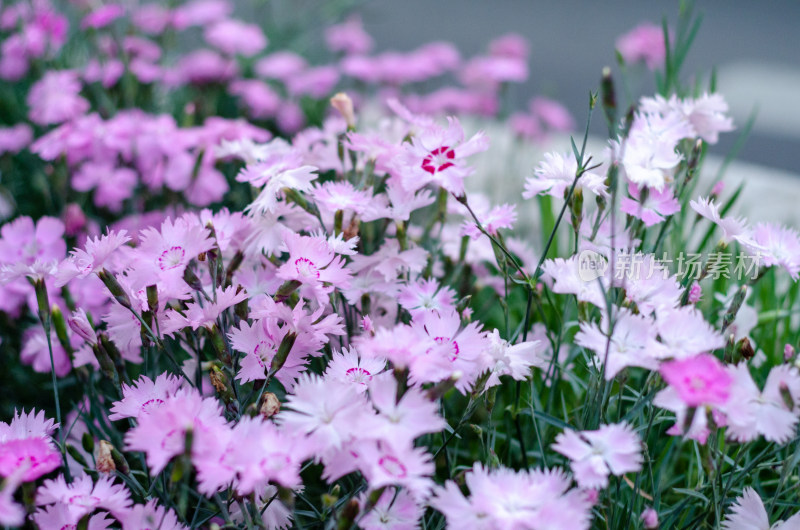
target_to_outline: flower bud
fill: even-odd
[[[127,309],[131,309],[132,307],[129,297],[122,286],[114,276],[114,275],[104,269],[97,273],[98,276],[118,303]]]
[[[96,333],[89,322],[86,314],[83,309],[78,309],[72,313],[68,320],[68,324],[71,330],[91,345],[95,345],[97,342],[97,337]]]
[[[750,341],[748,337],[743,337],[737,345],[737,349],[741,355],[745,360],[750,360],[755,356],[755,352]]]
[[[688,297],[688,302],[692,304],[696,304],[700,299],[702,295],[702,289],[699,283],[696,280],[692,285],[689,290]]]
[[[794,357],[796,352],[794,347],[790,344],[787,343],[784,347],[784,359],[787,363],[788,362]]]
[[[349,130],[355,130],[355,119],[353,103],[351,98],[345,93],[340,92],[334,95],[330,100],[331,105],[344,117]]]
[[[268,378],[272,377],[275,373],[281,369],[286,361],[297,338],[297,334],[294,332],[289,332],[284,337],[278,348],[276,353],[272,360],[269,371]]]
[[[266,392],[262,398],[259,412],[264,419],[268,419],[276,414],[280,411],[281,404],[277,396],[271,392]]]
[[[747,286],[743,285],[735,294],[728,310],[723,319],[723,326],[721,331],[725,331],[729,325],[733,323],[747,295]]]
[[[101,473],[111,473],[116,470],[116,466],[112,454],[113,445],[106,440],[101,440],[97,446],[97,453],[95,457],[96,463],[96,469]]]

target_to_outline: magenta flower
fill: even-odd
[[[202,85],[225,82],[236,77],[238,73],[238,66],[234,60],[207,49],[199,49],[182,57],[172,71],[165,71],[165,80],[167,84],[172,85],[187,84]]]
[[[232,482],[237,491],[244,495],[261,490],[270,482],[275,482],[285,487],[298,487],[301,483],[299,474],[301,465],[311,454],[312,447],[307,440],[290,436],[281,430],[272,422],[264,421],[259,418],[245,418],[230,430],[217,432],[218,437],[193,456],[193,462],[197,468],[201,491],[207,494],[212,494]]]
[[[459,78],[464,85],[472,87],[480,87],[490,89],[496,89],[500,84],[511,82],[520,83],[525,81],[529,75],[527,59],[513,56],[478,56],[468,61],[461,70]]]
[[[0,476],[6,477],[7,481],[15,483],[24,482],[29,482],[60,467],[62,460],[52,441],[51,436],[56,427],[52,419],[46,419],[42,410],[37,414],[33,410],[28,414],[16,412],[10,423],[0,422]]]
[[[66,252],[66,244],[63,238],[64,230],[64,222],[52,217],[42,217],[35,224],[30,217],[20,217],[3,225],[0,229],[0,263],[23,263],[31,265],[38,259],[44,262],[63,259]]]
[[[517,220],[516,205],[504,204],[495,206],[490,209],[487,207],[483,208],[472,206],[473,210],[484,229],[490,234],[496,236],[499,229],[509,229],[513,227]],[[483,234],[470,216],[463,223],[461,229],[463,235],[467,235],[474,239],[479,239]]]
[[[96,206],[105,207],[114,212],[120,212],[124,201],[130,198],[139,182],[139,177],[135,171],[126,167],[117,167],[113,164],[108,162],[86,162],[72,175],[71,184],[76,191],[94,191],[93,199]]]
[[[258,60],[254,66],[254,70],[257,75],[262,78],[279,80],[284,82],[304,70],[308,66],[306,60],[301,56],[289,51],[278,51],[265,56]]]
[[[558,435],[552,449],[568,457],[571,461],[571,468],[578,483],[585,488],[605,488],[608,484],[608,474],[619,475],[640,470],[642,462],[641,441],[638,435],[625,423],[605,425],[594,431],[577,431],[567,430]]]
[[[317,185],[311,190],[310,194],[318,204],[327,212],[333,213],[339,210],[360,215],[364,212],[372,199],[372,192],[365,190],[358,190],[350,183],[346,181],[340,182],[335,182],[329,181],[321,185]]]
[[[334,66],[320,66],[313,68],[308,68],[289,77],[285,81],[288,91],[291,96],[298,97],[305,95],[317,98],[323,98],[330,95],[340,78],[340,73]]]
[[[190,261],[203,252],[210,250],[214,244],[207,229],[194,220],[182,216],[174,221],[167,219],[162,224],[160,230],[149,228],[142,231],[139,238],[139,246],[133,254],[135,258],[132,268],[128,275],[137,291],[155,283],[167,298],[183,296],[187,287],[183,277],[184,272]]]
[[[72,365],[69,355],[58,340],[55,330],[51,330],[51,338],[53,353],[53,362],[51,365],[50,356],[50,351],[48,346],[47,337],[41,326],[30,328],[23,334],[23,345],[20,355],[20,360],[25,364],[32,366],[33,370],[40,373],[50,373],[54,365],[56,376],[63,377],[70,372]]]
[[[676,390],[683,401],[690,407],[698,407],[702,405],[725,405],[730,395],[733,380],[724,367],[713,355],[703,353],[689,358],[667,362],[662,364],[659,370],[665,381]]]
[[[19,480],[23,482],[30,482],[60,467],[62,463],[61,457],[50,440],[40,437],[32,437],[32,438],[9,440],[0,443],[0,476],[7,477],[17,474],[18,469],[21,473]]]
[[[251,117],[258,119],[266,119],[275,116],[282,104],[280,96],[270,88],[268,84],[259,80],[236,80],[231,83],[228,88],[229,93],[240,97],[243,104],[247,109]]]
[[[556,131],[569,131],[574,129],[575,125],[574,119],[567,108],[562,104],[557,101],[539,96],[534,98],[529,103],[530,112],[543,123],[548,129]]]

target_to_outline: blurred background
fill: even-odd
[[[614,46],[617,38],[641,22],[660,24],[665,15],[672,28],[677,21],[679,2],[647,2],[639,0],[616,0],[612,2],[590,2],[583,0],[560,0],[556,2],[536,2],[521,0],[436,0],[373,0],[326,3],[302,1],[266,3],[278,19],[324,19],[342,8],[360,14],[366,30],[375,38],[376,52],[392,50],[407,51],[433,40],[452,41],[466,57],[482,52],[492,38],[511,32],[519,33],[531,43],[530,76],[528,82],[510,87],[509,102],[521,109],[533,95],[542,94],[563,101],[574,115],[580,129],[586,121],[588,91],[597,87],[602,66],[615,66]],[[767,3],[748,0],[704,0],[695,3],[694,12],[703,15],[702,24],[683,71],[684,77],[717,68],[718,88],[728,101],[739,131],[754,110],[758,112],[753,131],[739,155],[741,161],[797,172],[796,153],[800,144],[800,3],[795,0],[773,0]],[[722,136],[717,152],[726,152],[736,140],[736,133]],[[630,87],[632,93],[650,94],[655,90],[651,83]],[[593,132],[604,134],[605,126],[601,118],[594,122]],[[649,79],[650,75],[643,72],[634,78]],[[322,35],[310,35],[321,42]]]
[[[640,0],[616,0],[612,2],[588,2],[584,0],[560,0],[556,2],[534,2],[522,0],[440,0],[433,2],[422,0],[372,0],[363,4],[360,9],[367,31],[373,35],[378,49],[410,49],[422,42],[439,38],[451,41],[466,55],[479,53],[491,38],[509,32],[518,32],[531,42],[530,78],[526,83],[513,87],[510,99],[521,108],[536,92],[555,97],[565,103],[581,126],[585,121],[589,89],[597,87],[602,65],[614,66],[614,45],[616,38],[644,20],[659,24],[665,15],[673,27],[678,11],[678,2],[644,2]],[[793,0],[758,2],[747,0],[704,0],[696,3],[695,11],[703,16],[702,25],[687,59],[684,75],[717,69],[718,87],[728,100],[736,124],[740,129],[754,109],[758,112],[751,136],[740,153],[741,160],[798,172],[797,154],[800,140],[800,2]],[[735,140],[736,134],[722,136],[720,147],[724,152]],[[593,129],[601,135],[606,128],[599,118]],[[634,92],[651,93],[653,86],[633,87]]]

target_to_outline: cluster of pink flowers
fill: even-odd
[[[0,310],[14,320],[19,362],[51,377],[57,425],[42,412],[19,412],[0,428],[0,525],[63,528],[184,529],[206,525],[285,528],[312,518],[342,527],[414,529],[444,524],[469,528],[585,529],[607,514],[606,499],[630,486],[640,526],[656,529],[665,510],[653,474],[647,442],[664,433],[697,441],[788,443],[800,424],[800,370],[788,343],[781,362],[759,368],[751,333],[759,321],[744,286],[704,299],[709,260],[696,281],[686,281],[670,268],[662,238],[688,198],[687,184],[701,160],[701,148],[734,127],[721,94],[642,98],[597,159],[580,149],[547,153],[524,183],[523,199],[564,205],[555,223],[571,224],[570,255],[548,259],[560,246],[552,239],[534,252],[530,239],[514,237],[518,208],[472,191],[472,176],[490,148],[489,136],[441,113],[496,115],[503,87],[528,77],[528,43],[510,34],[491,42],[486,54],[464,60],[450,43],[430,43],[408,53],[373,53],[374,42],[356,16],[323,32],[333,62],[316,67],[289,50],[272,51],[261,27],[236,18],[227,0],[195,0],[179,5],[75,2],[81,29],[91,33],[96,50],[88,64],[47,70],[29,86],[26,124],[0,129],[0,156],[7,161],[26,149],[42,163],[42,174],[68,191],[50,216],[18,216],[0,227]],[[800,235],[792,229],[724,214],[717,186],[690,204],[711,235],[720,227],[719,250],[734,244],[763,257],[758,272],[800,276]],[[0,30],[11,34],[0,50],[0,78],[17,79],[64,44],[67,22],[44,1],[0,10]],[[538,97],[508,121],[515,134],[536,139],[575,126],[568,112],[555,101]],[[644,60],[651,69],[668,59],[657,27],[641,27],[617,42],[619,54],[628,62]],[[719,523],[728,530],[769,527],[769,515],[755,490],[747,489]],[[343,79],[356,80],[378,94],[380,119],[368,120],[369,97],[338,93],[323,116],[305,116],[299,102],[327,99]],[[191,94],[178,117],[140,108],[133,89]],[[156,44],[191,28],[204,46],[175,57]],[[451,73],[461,85],[419,95],[400,89]],[[216,99],[242,108],[254,122],[217,116],[210,104]],[[524,425],[533,421],[537,449],[531,450]]]

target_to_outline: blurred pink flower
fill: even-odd
[[[0,155],[7,153],[16,153],[29,146],[33,139],[33,130],[29,125],[21,123],[10,127],[0,127]]]
[[[57,124],[76,118],[89,110],[89,104],[80,94],[82,87],[77,73],[69,70],[48,70],[43,77],[32,86],[27,97],[27,102],[30,108],[29,117],[34,123],[41,125]]]
[[[245,57],[252,57],[264,49],[267,45],[267,40],[260,26],[233,19],[225,19],[205,28],[204,37],[209,44],[229,55],[241,55]]]
[[[627,63],[645,62],[648,68],[653,70],[663,65],[666,55],[665,39],[663,29],[659,26],[649,23],[643,23],[618,38],[616,44],[616,49]]]
[[[85,16],[81,22],[81,29],[85,29],[89,28],[98,29],[108,26],[115,20],[121,17],[125,14],[125,10],[124,6],[117,4],[105,4]]]
[[[364,30],[360,17],[356,16],[351,16],[342,23],[328,27],[325,31],[325,40],[329,49],[334,52],[343,52],[347,54],[363,54],[369,52],[373,45],[373,40],[368,33]]]

